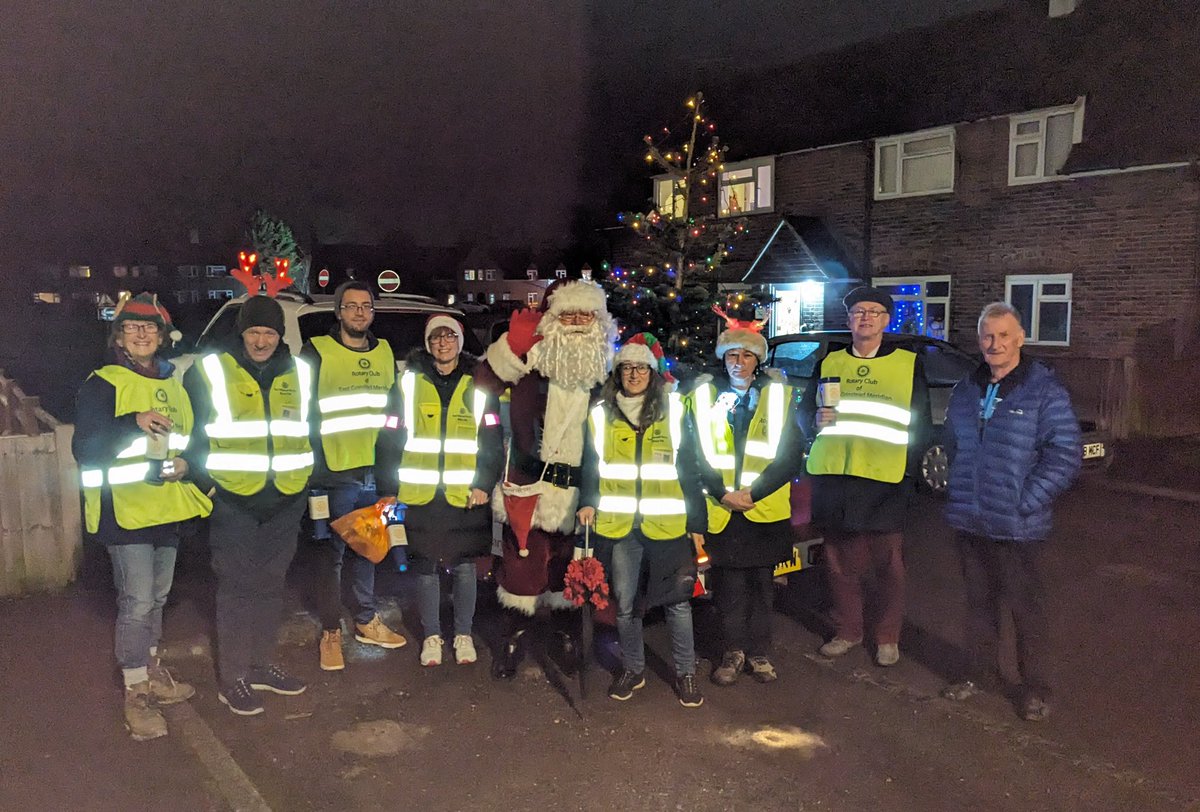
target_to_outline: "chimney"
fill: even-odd
[[[1048,16],[1053,19],[1067,16],[1074,12],[1083,0],[1049,0],[1048,7]]]

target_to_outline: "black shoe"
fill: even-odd
[[[499,655],[492,662],[492,674],[495,679],[510,680],[515,678],[518,667],[523,658],[523,644],[524,630],[516,632],[505,640],[503,647]]]
[[[645,686],[644,673],[636,673],[623,668],[614,679],[608,691],[608,695],[615,700],[622,701],[628,700],[633,697],[633,692]]]
[[[234,714],[246,716],[261,714],[264,710],[263,704],[257,694],[251,687],[245,678],[241,678],[230,684],[221,687],[218,695],[220,701],[228,707]]]
[[[761,683],[768,683],[777,680],[777,673],[773,665],[767,657],[762,655],[756,655],[748,658],[748,664],[751,675],[754,679]]]
[[[699,707],[703,704],[704,699],[699,689],[697,681],[694,674],[684,674],[677,679],[675,688],[679,701],[682,706],[690,708]]]
[[[251,688],[258,690],[269,691],[276,694],[292,696],[301,694],[307,689],[307,684],[300,679],[286,673],[283,669],[276,665],[251,668],[249,683]]]
[[[737,650],[724,652],[721,664],[712,672],[711,679],[715,684],[722,686],[730,686],[736,683],[746,664],[746,658],[744,652]]]
[[[1029,694],[1023,700],[1021,704],[1020,713],[1021,718],[1027,721],[1044,721],[1049,717],[1051,710],[1049,703],[1041,697],[1035,694]]]
[[[579,647],[572,635],[564,631],[556,631],[554,635],[556,642],[556,659],[564,674],[570,676],[577,673],[581,664],[581,655]]]

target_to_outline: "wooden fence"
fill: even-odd
[[[82,556],[82,536],[78,470],[71,453],[72,425],[60,423],[40,406],[38,399],[28,396],[0,369],[0,597],[63,588],[75,579]]]

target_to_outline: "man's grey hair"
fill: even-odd
[[[1018,310],[1007,302],[999,301],[987,304],[982,310],[977,325],[977,334],[982,332],[982,328],[985,320],[1010,315],[1021,325],[1021,315]]]

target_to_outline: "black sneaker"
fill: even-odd
[[[248,716],[260,714],[265,710],[258,695],[243,677],[231,684],[222,686],[219,691],[219,700],[237,715]]]
[[[678,678],[675,685],[675,689],[681,705],[690,708],[699,707],[703,704],[704,699],[699,689],[697,681],[694,674],[685,674]]]
[[[777,680],[777,673],[773,665],[767,657],[762,655],[756,655],[748,658],[748,663],[751,675],[756,680],[761,683],[768,683]]]
[[[252,667],[250,675],[250,687],[258,690],[269,691],[276,694],[292,696],[301,694],[306,690],[307,684],[298,678],[288,674],[276,664],[263,667]]]
[[[632,697],[634,691],[645,686],[644,673],[637,673],[624,669],[615,677],[607,694],[612,698],[619,701],[626,701]]]

